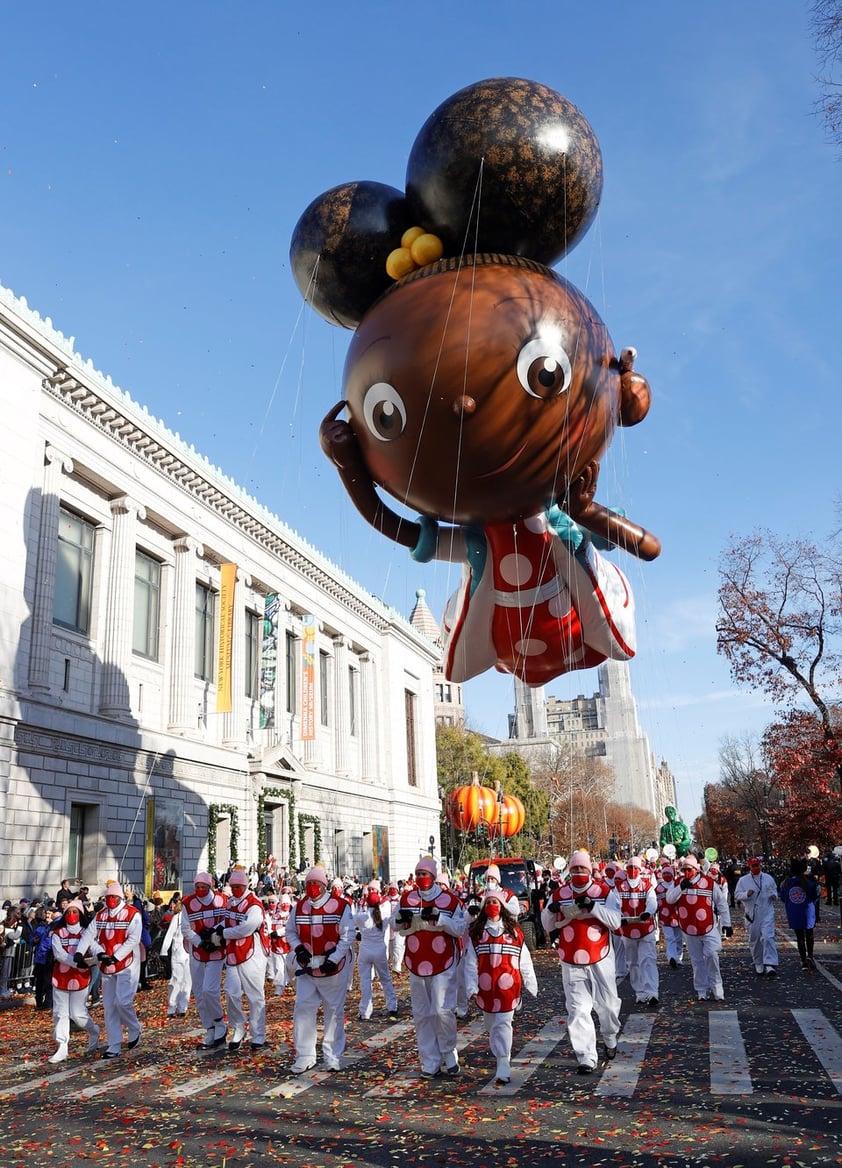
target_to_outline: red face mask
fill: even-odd
[[[583,892],[588,888],[591,883],[592,878],[590,874],[577,874],[570,875],[570,882],[573,889],[578,892]]]
[[[198,883],[194,885],[195,891],[198,896],[203,897],[210,891],[210,886],[202,883]]]
[[[72,925],[78,923],[79,919],[79,914],[77,910],[68,910],[65,914],[65,922]]]
[[[500,917],[501,913],[501,904],[495,899],[490,899],[485,906],[485,914],[490,919],[495,919]]]
[[[376,892],[370,892],[368,895],[368,903],[373,906],[378,906],[381,902],[381,895]]]
[[[112,910],[116,908],[120,902],[121,897],[110,895],[104,898],[105,904],[108,909]]]
[[[750,870],[751,874],[756,875],[760,874],[762,870],[761,865],[757,864],[750,865]]]
[[[231,885],[231,891],[233,896],[237,898],[244,896],[247,890],[247,885]]]
[[[314,901],[320,898],[326,889],[318,881],[313,881],[306,883],[305,888],[306,893],[309,898]]]
[[[426,891],[432,888],[434,881],[432,873],[425,871],[416,872],[415,878],[417,887],[422,891]]]

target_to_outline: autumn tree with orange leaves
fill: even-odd
[[[780,805],[774,816],[779,844],[795,842],[796,828],[807,821],[814,843],[820,842],[815,834],[822,822],[826,831],[835,831],[842,781],[842,755],[837,744],[841,712],[835,702],[842,679],[842,600],[838,537],[823,550],[809,540],[781,540],[769,532],[760,532],[727,548],[720,563],[719,616],[717,623],[718,651],[728,659],[735,682],[767,693],[781,708],[781,717],[767,730],[763,744],[769,775],[780,791]]]

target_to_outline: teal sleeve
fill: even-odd
[[[417,562],[424,563],[430,562],[434,557],[437,549],[438,539],[438,522],[433,518],[426,516],[419,516],[418,521],[420,532],[419,537],[414,548],[410,552],[411,557]]]

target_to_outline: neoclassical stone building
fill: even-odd
[[[323,860],[331,871],[403,877],[438,834],[433,675],[439,651],[424,635],[365,591],[75,353],[73,343],[11,294],[0,287],[0,391],[4,420],[0,436],[0,529],[5,567],[0,579],[0,889],[6,895],[55,891],[62,876],[78,876],[93,888],[113,875],[144,889],[180,887],[206,864],[222,872],[233,859],[252,864],[271,854],[280,866]]]

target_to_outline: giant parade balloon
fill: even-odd
[[[572,101],[539,82],[497,77],[467,87],[443,102],[421,128],[409,153],[404,191],[372,181],[341,184],[310,202],[294,232],[291,249],[292,269],[303,296],[327,319],[355,330],[344,367],[342,399],[326,414],[320,430],[321,445],[362,517],[388,538],[406,547],[419,563],[440,559],[462,561],[463,581],[444,612],[444,670],[457,683],[493,668],[513,674],[529,685],[543,685],[561,673],[635,655],[634,600],[626,577],[604,550],[619,547],[644,560],[658,556],[661,546],[651,532],[596,501],[600,463],[617,426],[635,426],[647,416],[651,395],[647,380],[634,369],[635,349],[617,349],[597,311],[582,293],[550,267],[580,240],[597,212],[602,190],[602,160],[596,134]],[[381,491],[412,513],[405,516],[387,505]]]

